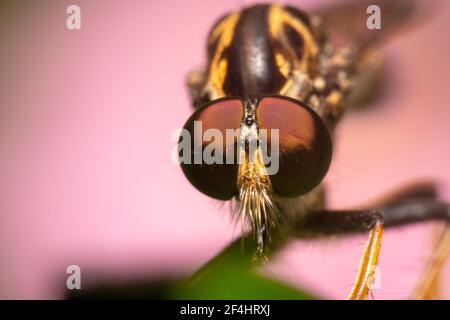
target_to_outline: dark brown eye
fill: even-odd
[[[227,200],[232,198],[237,192],[237,180],[238,168],[236,151],[237,147],[236,129],[239,129],[243,116],[243,105],[241,100],[236,98],[225,98],[213,102],[196,111],[187,121],[184,127],[190,139],[184,141],[187,137],[180,136],[179,151],[179,155],[182,161],[181,166],[184,173],[193,186],[203,193],[211,197],[221,200]],[[227,159],[231,154],[232,159],[227,163]],[[230,133],[235,134],[230,137]]]
[[[279,169],[277,173],[269,176],[276,192],[281,196],[292,197],[307,193],[319,184],[327,172],[331,161],[332,145],[329,133],[321,118],[309,107],[293,99],[275,96],[261,98],[256,110],[256,116],[260,129],[267,129],[268,147],[270,152],[271,134],[271,129],[279,129]]]

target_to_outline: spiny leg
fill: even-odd
[[[381,245],[383,229],[381,222],[377,222],[373,228],[370,233],[369,239],[363,252],[356,280],[351,291],[348,296],[348,300],[365,300],[370,292],[370,288],[374,280],[376,273],[376,268],[378,260],[378,257]]]
[[[360,233],[368,230],[368,226],[372,223],[372,226],[378,214],[385,228],[398,227],[404,225],[429,221],[438,220],[450,222],[450,205],[437,201],[433,199],[433,195],[430,193],[431,198],[413,198],[406,200],[403,194],[398,202],[391,198],[388,205],[380,208],[379,211],[361,210],[335,211],[324,211],[313,214],[295,230],[302,230],[297,236],[304,237],[334,235],[343,234]],[[430,284],[439,272],[450,250],[450,227],[447,227],[446,231],[434,253],[432,258],[422,279],[424,284],[419,286],[418,292],[424,294],[429,291]],[[364,252],[361,267],[359,278],[364,278],[364,272],[372,272],[368,267],[376,262],[377,250],[377,239],[381,240],[381,236],[377,237],[377,235],[373,228],[369,228],[372,230],[368,244]],[[361,286],[360,281],[357,281],[357,285]],[[364,294],[358,296],[364,299]],[[352,293],[349,297],[355,297]],[[378,212],[382,212],[381,216]]]
[[[347,299],[356,300],[365,300],[370,292],[370,288],[374,279],[375,272],[382,240],[383,228],[383,217],[380,212],[371,210],[354,211],[325,211],[314,213],[299,230],[303,230],[299,236],[304,237],[334,235],[370,231],[369,238],[362,255],[359,270],[353,287]]]
[[[415,300],[434,299],[437,295],[437,290],[439,275],[450,253],[450,225],[447,224],[441,234],[434,249],[432,254],[422,275],[413,292],[411,298]]]
[[[411,296],[412,299],[439,299],[440,293],[441,272],[446,259],[444,258],[445,252],[450,252],[450,245],[446,241],[450,236],[450,232],[447,225],[435,225],[432,230],[433,235],[432,252],[424,270],[421,275],[419,280]],[[436,201],[438,197],[438,193],[436,185],[430,181],[423,181],[413,184],[411,184],[377,201],[378,205],[373,203],[372,207],[376,207],[392,205],[404,201],[412,202],[416,198],[415,203],[419,199],[430,201],[434,199]],[[445,212],[445,205],[441,212]],[[445,234],[449,235],[446,238]]]
[[[445,227],[432,251],[425,268],[415,289],[412,296],[413,299],[433,299],[437,298],[437,288],[439,281],[439,275],[444,266],[450,251],[450,207],[447,203],[439,202],[435,200],[425,199],[416,199],[414,200],[405,200],[396,204],[391,205],[385,209],[385,220],[387,226],[400,226],[404,224],[423,222],[434,220],[438,220],[446,222]]]
[[[420,199],[437,200],[438,196],[438,189],[435,183],[426,180],[424,181],[419,181],[402,186],[386,194],[372,202],[367,204],[364,208],[378,208],[383,207],[400,202],[406,200]]]
[[[433,250],[428,260],[425,268],[411,296],[412,299],[439,299],[439,287],[442,270],[450,252],[450,231],[449,227],[450,215],[449,205],[437,202],[438,193],[436,185],[431,182],[423,181],[406,187],[378,201],[379,205],[375,205],[375,207],[394,205],[403,202],[415,206],[419,202],[427,202],[426,207],[432,207],[428,214],[433,219],[443,220],[448,222],[441,229],[436,226],[432,229],[438,235],[434,237]],[[392,215],[393,219],[388,223],[397,223],[398,216],[403,215],[402,210],[394,210]],[[420,216],[420,209],[415,215]],[[416,209],[420,208],[417,205]]]

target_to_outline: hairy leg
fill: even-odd
[[[450,225],[447,224],[444,230],[441,231],[439,236],[437,239],[436,244],[424,270],[411,296],[412,299],[416,300],[437,299],[439,296],[439,285],[440,275],[446,261],[450,253]]]
[[[382,228],[376,234],[376,225],[382,221],[384,228],[397,227],[410,224],[431,221],[444,221],[447,225],[436,246],[412,298],[419,298],[432,297],[439,273],[450,252],[450,205],[436,200],[436,191],[434,186],[430,184],[419,184],[412,187],[404,189],[387,198],[382,202],[378,202],[377,209],[327,211],[323,211],[312,214],[309,218],[294,229],[298,230],[297,236],[301,238],[334,235],[341,235],[364,232],[371,229],[371,235],[364,251],[356,283],[349,298],[354,299],[364,299],[369,291],[369,281],[373,274],[373,270],[376,265],[381,238]]]

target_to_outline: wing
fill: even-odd
[[[341,48],[351,47],[353,52],[350,63],[355,69],[352,82],[353,89],[345,104],[353,108],[361,108],[371,105],[377,98],[381,97],[384,84],[384,78],[387,71],[384,67],[384,61],[377,52],[371,49],[378,46],[403,29],[411,29],[430,19],[439,7],[441,0],[426,1],[422,0],[343,0],[330,5],[317,8],[310,13],[320,18],[318,24],[327,37],[327,41],[335,48]],[[381,28],[372,30],[367,27],[367,20],[374,12],[367,9],[373,5],[378,5],[380,12]]]
[[[431,16],[439,6],[440,0],[424,1],[426,0],[345,0],[334,4],[312,10],[313,14],[321,18],[324,27],[327,32],[331,42],[336,45],[351,44],[360,50],[377,45],[406,26],[409,28],[417,25]],[[370,15],[367,11],[371,5],[376,5],[380,8],[381,18],[381,30],[370,30],[367,26],[367,20]]]

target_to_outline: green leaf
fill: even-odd
[[[277,299],[296,300],[315,299],[312,295],[298,290],[287,285],[259,274],[255,269],[248,254],[248,247],[246,251],[241,244],[241,240],[237,240],[228,247],[220,254],[214,258],[189,279],[173,287],[173,299],[268,299],[279,300]]]

